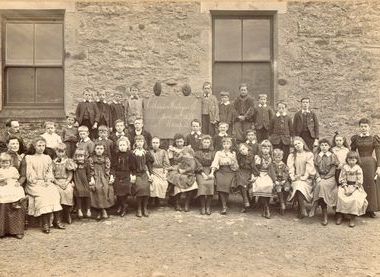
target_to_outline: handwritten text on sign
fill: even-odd
[[[186,133],[190,132],[191,126],[191,120],[196,119],[201,120],[201,99],[189,96],[161,96],[159,97],[153,97],[144,100],[144,121],[145,127],[153,136],[157,136],[161,138],[173,138],[176,133],[186,134]]]

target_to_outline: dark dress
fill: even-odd
[[[114,187],[114,191],[116,196],[123,196],[131,194],[131,190],[130,175],[135,173],[135,160],[132,152],[128,150],[127,152],[121,152],[117,151],[113,156],[111,164],[112,175],[113,174],[115,178]]]
[[[247,155],[243,155],[239,153],[238,153],[237,157],[239,168],[236,175],[236,187],[238,188],[243,187],[241,188],[249,189],[248,188],[250,184],[249,180],[251,179],[251,175],[254,174],[255,176],[259,175],[259,172],[255,164],[255,157],[251,152]]]
[[[83,163],[85,164],[77,164],[77,167],[73,175],[73,180],[75,185],[74,188],[74,196],[77,197],[90,197],[90,191],[89,184],[91,177],[91,173],[90,166],[88,162]]]
[[[133,152],[133,157],[135,161],[135,166],[136,166],[135,170],[136,180],[135,184],[133,184],[132,189],[132,194],[138,197],[148,196],[149,198],[150,194],[150,183],[148,179],[148,176],[146,172],[148,170],[151,174],[152,172],[152,166],[154,162],[154,158],[153,157],[149,152],[144,150],[141,152],[136,149]]]
[[[351,139],[351,149],[354,151],[358,151],[361,160],[360,165],[363,171],[363,187],[367,195],[368,205],[367,212],[375,212],[380,210],[380,182],[373,180],[376,174],[376,170],[380,165],[380,137],[376,135],[377,136],[368,136],[362,137],[359,135],[354,135]],[[372,155],[375,150],[376,160]]]
[[[214,159],[215,155],[215,151],[214,151],[210,149],[202,149],[196,152],[195,153],[195,159],[200,163],[201,167],[200,167],[198,172],[196,172],[196,180],[198,184],[198,192],[197,196],[206,195],[213,195],[214,193],[215,180],[213,179],[209,179],[205,180],[201,174],[202,172],[206,174],[207,175],[209,175],[211,171],[211,165]]]

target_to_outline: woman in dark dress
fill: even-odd
[[[360,133],[359,135],[354,135],[351,139],[351,149],[354,151],[358,151],[361,160],[360,165],[362,167],[364,178],[363,185],[364,189],[367,194],[368,206],[367,210],[367,214],[372,218],[376,216],[375,212],[380,211],[380,182],[375,180],[376,175],[378,180],[380,176],[380,137],[376,135],[370,135],[370,123],[368,119],[364,118],[359,121]],[[374,150],[375,152],[376,160],[373,156]]]

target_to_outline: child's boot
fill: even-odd
[[[181,194],[179,193],[173,197],[175,197],[175,210],[178,211],[182,211],[181,205],[180,204]]]
[[[269,199],[266,199],[265,202],[265,218],[270,219],[271,217],[269,205]]]
[[[328,220],[327,207],[322,207],[322,220],[321,224],[324,226],[328,225]]]
[[[102,209],[101,213],[102,213],[101,217],[103,218],[101,219],[108,219],[108,215],[106,209]]]
[[[87,209],[86,216],[87,218],[91,218],[92,214],[91,213],[91,209]]]
[[[81,209],[78,209],[77,215],[78,217],[78,219],[82,219],[83,218],[83,214]]]
[[[142,217],[142,199],[139,197],[137,197],[137,211],[136,216],[138,217]]]
[[[64,205],[63,208],[64,216],[67,223],[67,224],[71,224],[72,223],[71,212],[71,206],[68,206]]]
[[[284,201],[284,197],[283,192],[279,192],[278,194],[280,202],[280,214],[283,215],[285,214],[285,211],[286,207]]]
[[[314,201],[308,215],[309,217],[313,217],[315,214],[316,210],[318,206],[318,201]]]
[[[351,215],[349,221],[349,227],[353,228],[354,227],[355,227],[356,216],[355,215]]]
[[[340,225],[342,222],[342,220],[343,218],[341,213],[337,213],[336,218],[336,225]]]
[[[145,197],[143,201],[143,216],[145,217],[149,217],[148,205],[149,199],[148,201],[148,197]]]
[[[50,232],[50,226],[49,222],[50,214],[44,214],[40,216],[40,219],[42,228],[42,232],[46,234],[49,234]]]
[[[62,225],[61,216],[61,212],[54,212],[54,227],[56,227],[58,229],[66,229],[66,227],[65,227],[63,223]]]
[[[207,215],[211,215],[211,210],[210,205],[211,207],[212,196],[206,196],[206,213]]]
[[[206,211],[206,199],[204,198],[208,197],[203,195],[201,197],[200,195],[201,208],[200,213],[201,215],[205,215]]]

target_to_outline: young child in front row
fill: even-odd
[[[45,151],[51,158],[53,161],[56,156],[55,150],[60,143],[62,143],[62,139],[59,135],[55,133],[56,130],[55,123],[53,122],[48,121],[47,123],[46,121],[44,125],[46,132],[40,136],[46,140],[46,147]]]
[[[109,157],[105,153],[105,145],[99,142],[95,145],[95,149],[93,155],[89,159],[90,166],[91,170],[91,176],[92,176],[90,184],[91,194],[91,207],[97,210],[96,220],[108,219],[108,215],[106,210],[114,205],[114,191],[112,186],[114,179],[112,175],[110,175],[110,169],[111,163]]]
[[[211,167],[210,178],[215,172],[216,188],[222,204],[222,208],[221,212],[222,216],[227,214],[227,206],[229,194],[236,180],[236,172],[239,168],[237,159],[236,154],[232,149],[232,139],[229,137],[223,137],[222,142],[223,149],[216,152],[215,157],[212,163]]]
[[[274,188],[274,189],[277,194],[280,204],[280,215],[284,215],[286,208],[286,203],[288,195],[291,189],[291,185],[289,181],[289,169],[287,165],[283,162],[283,159],[284,151],[277,148],[273,150],[273,167],[275,175]]]
[[[269,206],[270,198],[273,197],[273,191],[275,179],[275,175],[273,167],[272,151],[272,145],[269,140],[263,140],[260,145],[260,150],[259,155],[255,155],[255,161],[259,174],[254,177],[252,188],[252,195],[259,198],[259,203],[261,202],[262,208],[263,206],[262,215],[264,217],[270,219],[270,210]]]
[[[109,131],[108,127],[104,125],[100,125],[98,128],[98,138],[93,142],[96,144],[99,142],[103,144],[105,147],[105,153],[112,161],[112,155],[114,152],[114,142],[110,139],[108,138],[109,132]]]
[[[87,158],[88,155],[85,149],[77,148],[74,154],[74,160],[77,166],[75,170],[73,175],[74,187],[74,195],[78,214],[78,219],[82,219],[85,216],[89,218],[91,217],[91,212],[90,208],[91,204],[91,193],[90,188],[91,174],[91,170],[89,162]]]
[[[116,150],[112,157],[111,168],[111,172],[115,179],[114,186],[113,184],[115,194],[117,199],[117,213],[122,217],[126,216],[127,208],[127,199],[130,194],[131,196],[131,176],[135,176],[134,175],[136,164],[131,150],[130,149],[130,143],[127,137],[121,137],[117,142],[118,150]]]
[[[321,224],[325,227],[328,223],[327,206],[332,207],[336,207],[337,201],[337,184],[335,178],[335,170],[339,163],[336,155],[331,152],[331,146],[330,142],[326,139],[319,140],[319,152],[315,155],[314,162],[317,173],[316,174],[316,180],[313,193],[313,205],[308,216],[312,217],[313,216],[318,205],[322,207],[322,220]]]
[[[202,135],[201,130],[201,124],[199,120],[195,119],[191,121],[191,132],[185,138],[185,145],[190,145],[194,151],[198,151],[201,145],[201,139]]]
[[[347,155],[350,150],[348,145],[347,140],[343,135],[340,135],[337,131],[333,139],[332,147],[332,151],[336,156],[338,158],[339,164],[336,170],[335,176],[337,184],[339,185],[339,179],[340,173],[343,167],[346,163],[346,159]]]
[[[78,129],[75,125],[76,121],[75,116],[74,114],[69,114],[66,118],[67,125],[63,127],[62,133],[61,137],[63,142],[66,146],[66,150],[68,158],[73,158],[74,153],[76,148],[76,144],[77,144],[79,138]]]
[[[210,176],[211,169],[211,165],[213,161],[215,156],[215,152],[212,145],[212,139],[210,135],[203,135],[201,139],[201,147],[195,154],[195,159],[199,162],[201,167],[196,174],[196,180],[198,185],[198,189],[197,196],[199,197],[201,204],[201,215],[208,214],[206,215],[211,215],[211,202],[213,198],[214,192],[215,179],[213,175]]]
[[[85,150],[86,152],[86,158],[90,156],[93,153],[95,146],[94,142],[90,139],[89,134],[89,130],[87,126],[80,126],[78,129],[78,131],[80,139],[78,143],[77,144],[77,148],[80,148]]]
[[[363,188],[363,172],[361,168],[358,164],[359,160],[359,154],[354,151],[350,151],[347,155],[346,160],[346,164],[344,164],[341,171],[339,180],[341,184],[338,189],[338,195],[337,206],[336,210],[337,214],[336,224],[339,225],[342,223],[343,215],[349,216],[349,227],[355,227],[355,217],[365,214],[368,205],[368,201],[366,199],[367,195]]]
[[[56,185],[60,195],[60,203],[63,209],[63,215],[65,220],[68,224],[72,224],[71,213],[71,209],[73,205],[73,197],[74,183],[72,182],[73,178],[73,172],[77,166],[72,159],[68,158],[66,153],[67,149],[65,143],[60,143],[56,149],[56,156],[58,157],[53,160],[53,164],[54,184]]]
[[[133,151],[133,156],[135,160],[136,164],[136,178],[135,182],[132,186],[133,193],[136,197],[137,205],[137,211],[136,216],[139,217],[149,217],[148,205],[150,194],[150,185],[152,181],[151,175],[152,171],[153,158],[150,153],[150,152],[144,149],[145,140],[144,136],[140,135],[136,135],[135,140],[135,148]]]
[[[168,182],[166,177],[167,171],[170,165],[168,154],[166,150],[160,148],[160,139],[157,137],[152,137],[152,148],[150,152],[154,160],[152,168],[152,176],[151,174],[152,180],[151,186],[150,197],[155,200],[155,205],[158,206],[160,205],[160,199],[165,199],[168,186]]]
[[[258,170],[255,164],[255,154],[251,152],[249,146],[244,143],[239,144],[237,157],[239,168],[237,172],[237,186],[240,190],[243,200],[243,207],[241,212],[246,212],[246,209],[250,207],[250,204],[248,196],[248,190],[250,187],[252,179],[259,174]]]

